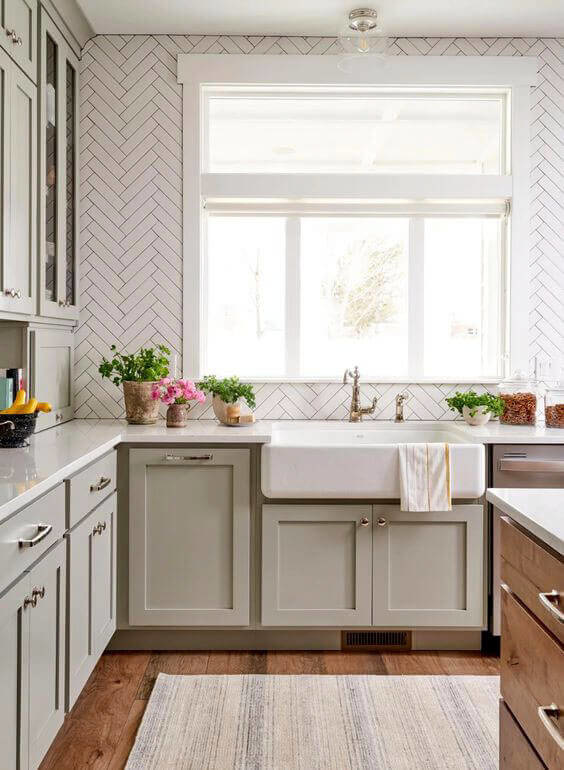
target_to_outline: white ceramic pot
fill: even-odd
[[[463,406],[462,416],[468,425],[475,426],[484,426],[490,419],[491,413],[486,406],[478,406],[473,408],[472,410],[467,406]],[[476,413],[472,416],[470,413],[471,411]]]

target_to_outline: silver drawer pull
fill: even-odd
[[[90,492],[94,492],[99,491],[107,487],[111,482],[111,478],[102,476],[98,482],[90,486]]]
[[[38,544],[43,540],[52,532],[53,526],[49,524],[38,524],[37,527],[37,534],[33,538],[29,539],[19,539],[18,544],[20,548],[32,547]]]
[[[95,534],[101,535],[102,533],[106,528],[106,523],[105,521],[103,522],[98,522],[98,523],[93,529],[93,535],[97,535]]]
[[[560,715],[560,711],[557,705],[553,703],[549,706],[539,706],[537,712],[542,724],[561,750],[564,750],[564,739],[553,719],[558,719]]]
[[[359,521],[359,524],[364,527],[365,527],[369,526],[370,522],[369,518],[365,517],[361,517]]]
[[[555,589],[550,592],[542,592],[538,594],[539,601],[551,614],[554,617],[560,622],[564,622],[564,614],[558,605],[560,600],[560,592]]]
[[[193,455],[187,456],[183,456],[168,454],[166,454],[164,458],[166,462],[167,461],[179,461],[188,460],[213,461],[213,454]]]
[[[503,458],[498,461],[498,471],[527,472],[550,473],[564,473],[564,461],[560,460],[540,459],[532,459],[512,457],[505,459]]]

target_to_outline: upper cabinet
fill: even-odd
[[[4,51],[0,49],[0,107],[1,111],[0,128],[0,199],[1,238],[0,245],[0,310],[11,313],[34,314],[36,310],[35,300],[37,204],[37,114],[36,87]]]
[[[48,15],[41,11],[40,90],[40,229],[40,258],[40,315],[61,319],[74,320],[78,318],[78,99],[79,76],[78,60]]]
[[[0,44],[25,73],[35,82],[37,78],[37,0],[0,0]]]

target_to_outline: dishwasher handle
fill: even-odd
[[[502,471],[544,473],[564,473],[564,460],[542,459],[509,457],[499,459],[498,464],[498,470]]]

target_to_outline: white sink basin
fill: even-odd
[[[451,446],[451,490],[453,498],[472,499],[481,496],[485,489],[485,452],[483,444],[470,444],[455,428],[434,423],[405,424],[373,423],[358,424],[325,422],[302,425],[279,423],[273,426],[271,443],[262,447],[262,492],[268,498],[399,499],[399,462],[397,445],[401,443],[417,443],[448,442]]]

